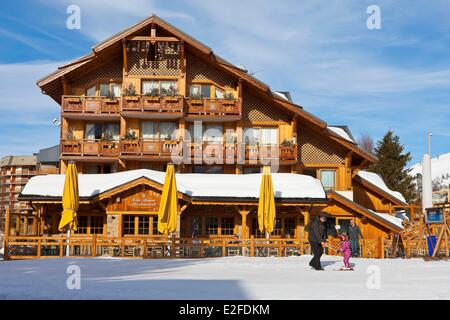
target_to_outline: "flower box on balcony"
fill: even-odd
[[[108,104],[118,104],[118,100],[114,98],[115,99],[109,98],[104,98],[104,102]]]
[[[126,96],[124,97],[127,102],[138,102],[139,100],[139,96]]]
[[[69,98],[66,98],[66,102],[71,103],[69,104],[81,103],[81,98],[77,97],[73,97]]]
[[[199,99],[191,99],[190,102],[191,105],[201,105],[203,104],[203,100]]]

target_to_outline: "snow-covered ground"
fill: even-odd
[[[91,259],[66,259],[23,261],[0,261],[0,299],[7,299],[450,299],[450,261],[436,261],[426,262],[420,259],[398,260],[351,259],[357,270],[344,272],[334,271],[342,265],[341,257],[325,256],[322,260],[326,271],[314,271],[308,266],[309,256],[274,258],[229,257],[210,259],[181,259],[139,260],[103,258]],[[81,289],[67,290],[66,281],[69,276],[66,272],[69,265],[79,266],[81,273]]]

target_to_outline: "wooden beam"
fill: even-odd
[[[123,76],[127,76],[128,74],[128,68],[127,55],[126,40],[124,39],[122,39],[122,43],[123,61]]]
[[[180,42],[180,39],[179,39],[175,37],[165,37],[147,36],[136,36],[128,38],[127,39],[127,40],[132,41],[141,41],[160,42]]]

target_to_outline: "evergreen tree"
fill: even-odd
[[[368,170],[379,174],[383,179],[388,187],[393,190],[400,192],[408,202],[416,198],[416,194],[414,182],[414,178],[408,174],[411,169],[406,168],[407,164],[412,158],[410,152],[404,152],[404,147],[400,142],[399,137],[395,135],[393,131],[389,130],[381,140],[377,142],[377,146],[375,148],[375,153],[378,158],[378,161],[369,167]]]

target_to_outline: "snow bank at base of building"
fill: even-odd
[[[381,176],[376,173],[361,170],[361,171],[358,172],[358,176],[379,188],[389,194],[393,197],[401,201],[402,202],[407,203],[406,200],[400,192],[394,191],[388,188]]]
[[[176,178],[178,191],[193,197],[259,198],[261,179],[262,174],[245,174],[241,175],[229,174],[183,174],[177,173]],[[164,183],[165,172],[156,171],[145,169],[128,171],[108,174],[82,174],[78,175],[79,183],[79,197],[91,197],[131,181],[144,177],[161,184]],[[326,199],[325,192],[319,180],[305,175],[285,173],[272,173],[275,198],[297,198]],[[63,189],[65,175],[46,175],[32,177],[22,191],[22,195],[37,196],[61,197]]]

